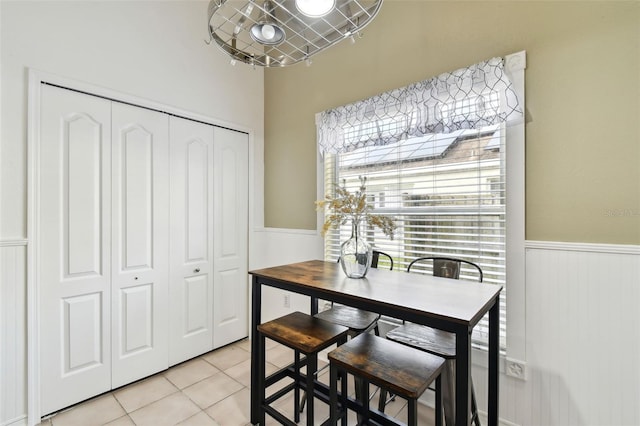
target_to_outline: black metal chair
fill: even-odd
[[[315,315],[315,317],[349,328],[349,333],[350,337],[354,337],[359,334],[369,331],[373,329],[376,335],[379,335],[379,330],[377,326],[377,321],[381,318],[379,314],[347,306],[334,304],[332,302],[330,308]],[[387,263],[392,271],[394,265],[392,257],[386,253],[374,249],[372,258],[371,267],[377,268],[381,257],[385,258]]]
[[[455,424],[455,409],[454,404],[455,398],[454,379],[456,351],[455,334],[416,324],[403,324],[403,325],[387,333],[386,338],[426,352],[443,357],[447,360],[443,376],[443,388],[445,418],[447,425]],[[477,280],[483,283],[483,273],[481,268],[475,263],[462,259],[447,257],[422,257],[412,261],[407,268],[407,272],[418,269],[424,272],[430,272],[435,276],[459,280],[462,266],[466,266],[465,273],[469,270],[477,275]],[[476,426],[480,426],[475,393],[472,381],[471,386],[472,399],[471,403],[472,419]],[[386,389],[382,389],[380,399],[379,410],[383,412],[386,402]],[[418,265],[431,260],[431,267],[418,268]]]

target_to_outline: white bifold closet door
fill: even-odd
[[[38,212],[38,250],[39,311],[41,402],[42,414],[49,413],[111,389],[111,269],[110,265],[111,213],[111,102],[106,100],[48,86],[42,86],[40,130]]]
[[[247,255],[248,249],[248,134],[173,117],[171,122],[171,254],[170,309],[171,313],[169,358],[171,366],[247,336],[248,300]]]
[[[248,325],[248,270],[248,134],[216,127],[214,131],[214,191],[216,198],[214,205],[214,320],[214,348],[223,346],[247,335]]]
[[[213,272],[212,267],[213,243],[213,126],[171,116],[170,125],[171,144],[170,149],[171,198],[170,209],[171,220],[170,271],[169,306],[172,319],[169,324],[170,330],[169,363],[173,365],[199,355],[212,349],[213,341]]]
[[[38,223],[35,241],[38,313],[41,414],[47,414],[163,370],[170,366],[248,336],[248,135],[147,109],[44,84],[41,93],[37,170],[36,217]]]
[[[155,111],[114,102],[112,102],[112,254],[111,258],[112,280],[112,387],[115,388],[168,368],[168,325],[169,180],[169,134],[169,116]]]
[[[40,263],[38,270],[40,314],[41,413],[46,414],[162,370],[168,367],[168,171],[168,115],[45,85],[42,89],[39,164],[39,226],[38,247]]]

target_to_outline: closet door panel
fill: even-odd
[[[221,128],[214,128],[214,178],[215,182],[214,227],[214,347],[219,347],[247,336],[248,300],[248,262],[247,258],[248,242],[248,134]]]
[[[115,102],[112,106],[113,233],[112,238],[112,352],[113,368],[112,379],[114,388],[168,368],[168,228],[169,224],[168,175],[168,115]]]
[[[47,414],[111,389],[110,330],[110,214],[111,210],[110,187],[110,101],[50,86],[42,85],[37,201],[38,241],[37,249],[39,262],[36,276],[39,293],[41,412]]]
[[[171,206],[170,285],[170,348],[169,352],[171,365],[199,355],[212,349],[213,301],[213,282],[211,264],[213,245],[212,211],[213,205],[213,127],[181,118],[172,117],[170,134]]]

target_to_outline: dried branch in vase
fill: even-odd
[[[373,207],[366,202],[366,177],[360,177],[361,184],[358,190],[352,193],[347,190],[345,184],[342,186],[337,185],[335,197],[326,196],[324,200],[316,201],[316,205],[318,210],[328,209],[328,213],[323,226],[322,233],[323,237],[332,228],[336,228],[349,222],[356,226],[364,221],[367,225],[378,228],[386,235],[393,239],[395,231],[397,227],[393,219],[387,216],[372,213]]]

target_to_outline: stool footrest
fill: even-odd
[[[275,392],[271,395],[265,398],[264,405],[268,405],[272,403],[282,397],[295,388],[296,384],[297,383],[293,382],[279,390]]]
[[[294,363],[290,364],[290,365],[279,370],[266,377],[264,383],[266,388],[287,377],[294,379],[296,378],[296,373],[294,367]],[[300,362],[300,367],[306,366],[306,358],[302,358]]]
[[[272,417],[282,424],[288,426],[298,426],[297,424],[286,417],[274,408],[270,406],[263,406],[263,410]]]

